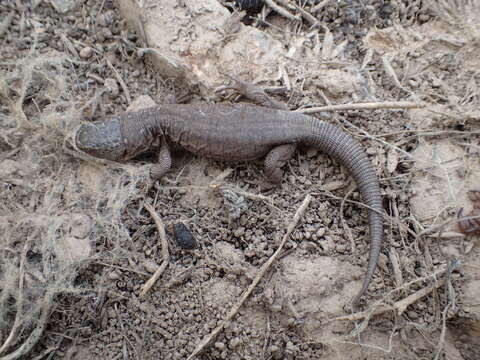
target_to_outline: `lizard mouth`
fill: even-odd
[[[122,160],[125,153],[125,146],[122,140],[120,125],[120,121],[116,118],[112,118],[104,121],[99,121],[91,123],[82,124],[77,131],[75,138],[75,143],[77,148],[95,157],[116,161]]]

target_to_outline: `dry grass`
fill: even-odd
[[[93,238],[115,245],[128,236],[120,221],[121,212],[127,202],[143,191],[137,183],[142,181],[142,176],[132,176],[131,167],[113,168],[106,184],[102,184],[102,197],[90,188],[78,173],[79,164],[66,141],[74,128],[79,124],[80,114],[65,80],[69,67],[69,59],[62,55],[38,56],[33,52],[15,65],[7,63],[6,70],[0,76],[1,115],[0,152],[0,268],[0,351],[1,359],[15,359],[29,352],[39,339],[49,317],[56,295],[80,292],[72,285],[79,270],[86,264],[93,260],[92,251],[85,253],[84,249],[96,245],[88,243],[88,235],[93,234]]]
[[[476,0],[430,0],[429,5],[430,7],[438,17],[446,21],[451,24],[459,27],[465,35],[469,36],[469,40],[476,40],[480,39],[480,24],[478,20],[478,16],[480,13],[480,3]]]

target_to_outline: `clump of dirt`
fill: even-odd
[[[96,120],[136,105],[138,99],[149,94],[147,104],[167,102],[174,94],[181,101],[199,101],[206,93],[176,79],[162,78],[152,64],[144,65],[145,38],[129,28],[112,1],[1,2],[0,6],[0,128],[0,359],[47,357],[76,359],[121,357],[183,359],[224,319],[265,262],[273,255],[288,222],[307,193],[315,197],[284,247],[284,251],[238,312],[200,355],[214,359],[267,358],[277,359],[344,358],[407,359],[424,357],[476,359],[480,317],[478,310],[478,236],[461,234],[456,226],[458,209],[464,207],[467,215],[473,206],[465,194],[475,186],[480,146],[478,49],[480,4],[475,1],[301,1],[276,2],[301,22],[267,6],[247,22],[283,44],[286,56],[278,75],[258,82],[293,108],[307,110],[311,107],[362,102],[407,101],[429,105],[420,109],[407,108],[362,110],[357,108],[327,114],[327,121],[341,126],[364,144],[381,180],[387,219],[384,245],[378,271],[362,305],[365,312],[350,315],[345,308],[362,283],[369,245],[366,214],[359,193],[335,161],[308,149],[299,153],[285,168],[285,179],[280,187],[260,195],[261,165],[254,163],[226,164],[178,154],[171,174],[152,186],[148,179],[149,155],[125,164],[97,160],[77,152],[71,141],[74,130],[84,121]],[[140,290],[163,260],[155,223],[144,209],[144,202],[153,203],[165,223],[183,221],[196,239],[197,247],[188,251],[169,241],[169,265],[144,298]],[[195,7],[186,2],[178,3],[181,24],[195,18]],[[179,41],[188,45],[188,33],[179,32]],[[208,10],[198,18],[208,27]],[[147,10],[156,3],[141,2]]]

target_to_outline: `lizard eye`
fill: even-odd
[[[122,139],[120,126],[120,122],[116,117],[108,120],[84,124],[81,125],[76,134],[75,141],[77,148],[95,157],[107,159],[115,161],[119,160],[123,157],[125,148]]]

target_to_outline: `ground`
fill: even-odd
[[[141,52],[144,40],[114,1],[7,1],[0,2],[0,233],[0,359],[185,359],[228,313],[278,247],[299,206],[309,193],[312,199],[277,258],[230,321],[196,358],[201,359],[478,359],[480,269],[478,235],[461,233],[457,223],[457,213],[476,216],[474,189],[479,175],[480,31],[480,5],[474,0],[391,0],[289,1],[316,16],[320,27],[304,20],[295,23],[272,10],[260,22],[255,12],[245,22],[274,37],[295,61],[287,62],[282,76],[259,82],[293,110],[335,104],[352,104],[352,110],[328,112],[326,120],[339,126],[359,140],[365,148],[380,178],[386,218],[385,239],[378,269],[358,314],[351,314],[348,304],[359,289],[366,269],[369,241],[366,212],[351,177],[332,159],[310,149],[303,149],[285,167],[285,177],[280,187],[262,192],[262,162],[231,164],[175,153],[173,170],[162,180],[152,185],[148,177],[149,164],[156,159],[151,153],[123,165],[96,160],[74,149],[71,139],[78,124],[151,103],[212,101],[209,90],[163,76]],[[143,297],[140,290],[162,262],[162,248],[156,224],[144,204],[152,204],[165,224],[183,222],[196,238],[196,249],[184,250],[170,233],[168,267]],[[372,109],[356,109],[355,103],[374,103]],[[386,102],[403,102],[402,106],[380,108]],[[478,220],[467,223],[472,230],[478,230]],[[186,1],[178,3],[179,12],[190,3]],[[299,15],[299,10],[288,6],[289,13]]]

